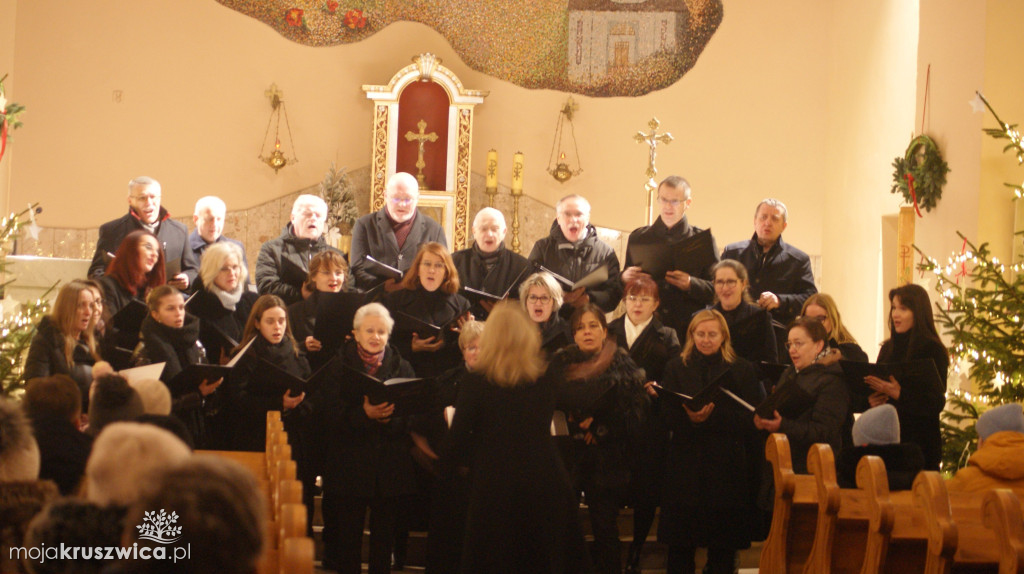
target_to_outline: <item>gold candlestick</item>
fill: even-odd
[[[486,183],[485,192],[488,197],[488,206],[494,207],[495,198],[497,194],[498,182],[497,171],[498,157],[496,149],[490,149],[487,154],[486,177]]]
[[[520,151],[514,155],[513,162],[513,169],[511,189],[511,194],[513,198],[512,244],[512,249],[516,254],[521,254],[521,244],[519,236],[520,225],[519,220],[519,202],[523,192],[524,156]]]

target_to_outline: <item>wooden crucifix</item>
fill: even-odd
[[[409,131],[404,135],[408,142],[418,141],[418,158],[415,165],[418,169],[417,178],[421,190],[426,189],[425,177],[423,171],[426,166],[424,158],[424,147],[426,142],[436,142],[438,138],[437,132],[425,133],[427,125],[426,121],[422,119],[417,123],[419,134]]]
[[[659,134],[657,130],[660,125],[659,120],[655,117],[648,122],[649,132],[638,131],[633,138],[639,143],[646,143],[649,147],[649,164],[646,171],[648,180],[645,184],[645,189],[647,193],[647,225],[651,225],[656,217],[655,208],[655,195],[657,191],[657,184],[654,178],[657,174],[656,159],[657,147],[659,143],[669,144],[674,140],[673,136],[667,132]]]

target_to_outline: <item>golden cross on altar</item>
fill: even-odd
[[[417,179],[421,189],[426,189],[425,178],[422,170],[427,166],[424,159],[424,147],[426,142],[436,142],[438,137],[435,131],[428,134],[424,132],[428,124],[422,119],[416,124],[419,130],[418,134],[414,132],[410,131],[404,135],[408,142],[418,141],[418,158],[415,165],[418,169]]]
[[[645,188],[648,198],[647,221],[647,225],[651,225],[655,217],[654,208],[655,194],[657,190],[657,184],[654,178],[657,175],[656,160],[657,147],[659,143],[670,144],[674,138],[670,133],[666,132],[660,134],[656,131],[660,125],[659,121],[656,117],[647,122],[650,130],[647,134],[640,130],[634,135],[634,139],[639,143],[646,143],[649,147],[649,163],[646,173],[648,180],[645,184]]]

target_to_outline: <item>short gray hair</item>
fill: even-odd
[[[318,196],[309,194],[304,194],[299,196],[298,196],[293,204],[291,215],[294,216],[298,214],[303,206],[315,206],[321,208],[326,216],[329,209],[324,199]]]
[[[663,179],[658,185],[658,191],[663,186],[668,187],[682,191],[686,200],[691,199],[691,189],[690,185],[686,179],[677,175],[670,175]]]
[[[419,192],[419,186],[418,181],[415,176],[405,172],[397,172],[388,179],[386,186],[385,195],[390,195],[400,186],[405,187],[409,193],[414,194],[418,196]]]
[[[520,300],[525,310],[527,302],[527,298],[530,288],[535,287],[540,287],[548,291],[553,300],[553,306],[552,313],[556,313],[563,304],[563,291],[561,287],[551,274],[544,272],[539,272],[531,275],[520,285],[519,292]]]
[[[499,222],[502,228],[507,228],[507,225],[504,216],[502,212],[492,207],[483,207],[475,216],[472,225],[473,230],[477,228],[479,224],[485,217],[489,217]]]
[[[755,219],[761,207],[765,205],[775,208],[781,211],[782,217],[784,223],[788,222],[788,211],[786,205],[779,200],[772,198],[766,198],[760,202],[755,210]]]
[[[219,273],[229,255],[233,255],[237,258],[240,269],[239,284],[245,285],[248,278],[248,270],[244,264],[244,254],[238,245],[228,241],[217,241],[207,247],[201,258],[199,274],[204,286],[207,290],[214,285],[214,281]]]
[[[591,205],[587,199],[581,195],[577,194],[571,194],[561,198],[556,204],[556,214],[560,214],[564,203],[570,200],[574,199],[580,203],[585,207],[585,211],[589,214],[591,211]]]
[[[383,319],[387,328],[388,333],[391,333],[395,323],[388,310],[385,306],[379,303],[369,303],[359,308],[356,312],[353,319],[353,329],[359,329],[366,317],[375,316]]]
[[[132,505],[163,472],[187,460],[192,454],[188,446],[171,432],[152,425],[134,422],[117,422],[107,425],[97,436],[87,463],[85,472],[87,500],[100,505]]]
[[[161,189],[161,184],[153,178],[146,176],[139,176],[131,179],[128,183],[129,196],[136,188],[144,188],[155,187],[157,192],[160,193]]]
[[[212,213],[216,210],[226,214],[226,204],[222,199],[216,196],[205,196],[196,201],[194,211],[194,215],[198,216],[203,209],[209,209]]]

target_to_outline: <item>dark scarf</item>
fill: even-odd
[[[177,351],[183,351],[195,346],[198,340],[200,323],[199,319],[195,316],[187,313],[183,326],[179,328],[169,326],[158,322],[149,315],[144,321],[141,329],[144,340],[152,341],[153,335],[167,342]],[[148,338],[146,334],[151,334]]]
[[[484,267],[486,273],[490,273],[497,263],[500,253],[504,246],[499,244],[499,248],[490,253],[483,252],[475,242],[473,248],[475,255],[479,257]]]
[[[408,220],[402,223],[396,222],[385,207],[385,215],[391,227],[397,242],[399,250],[403,249],[406,240],[416,219],[417,212],[414,212],[413,216]]]

